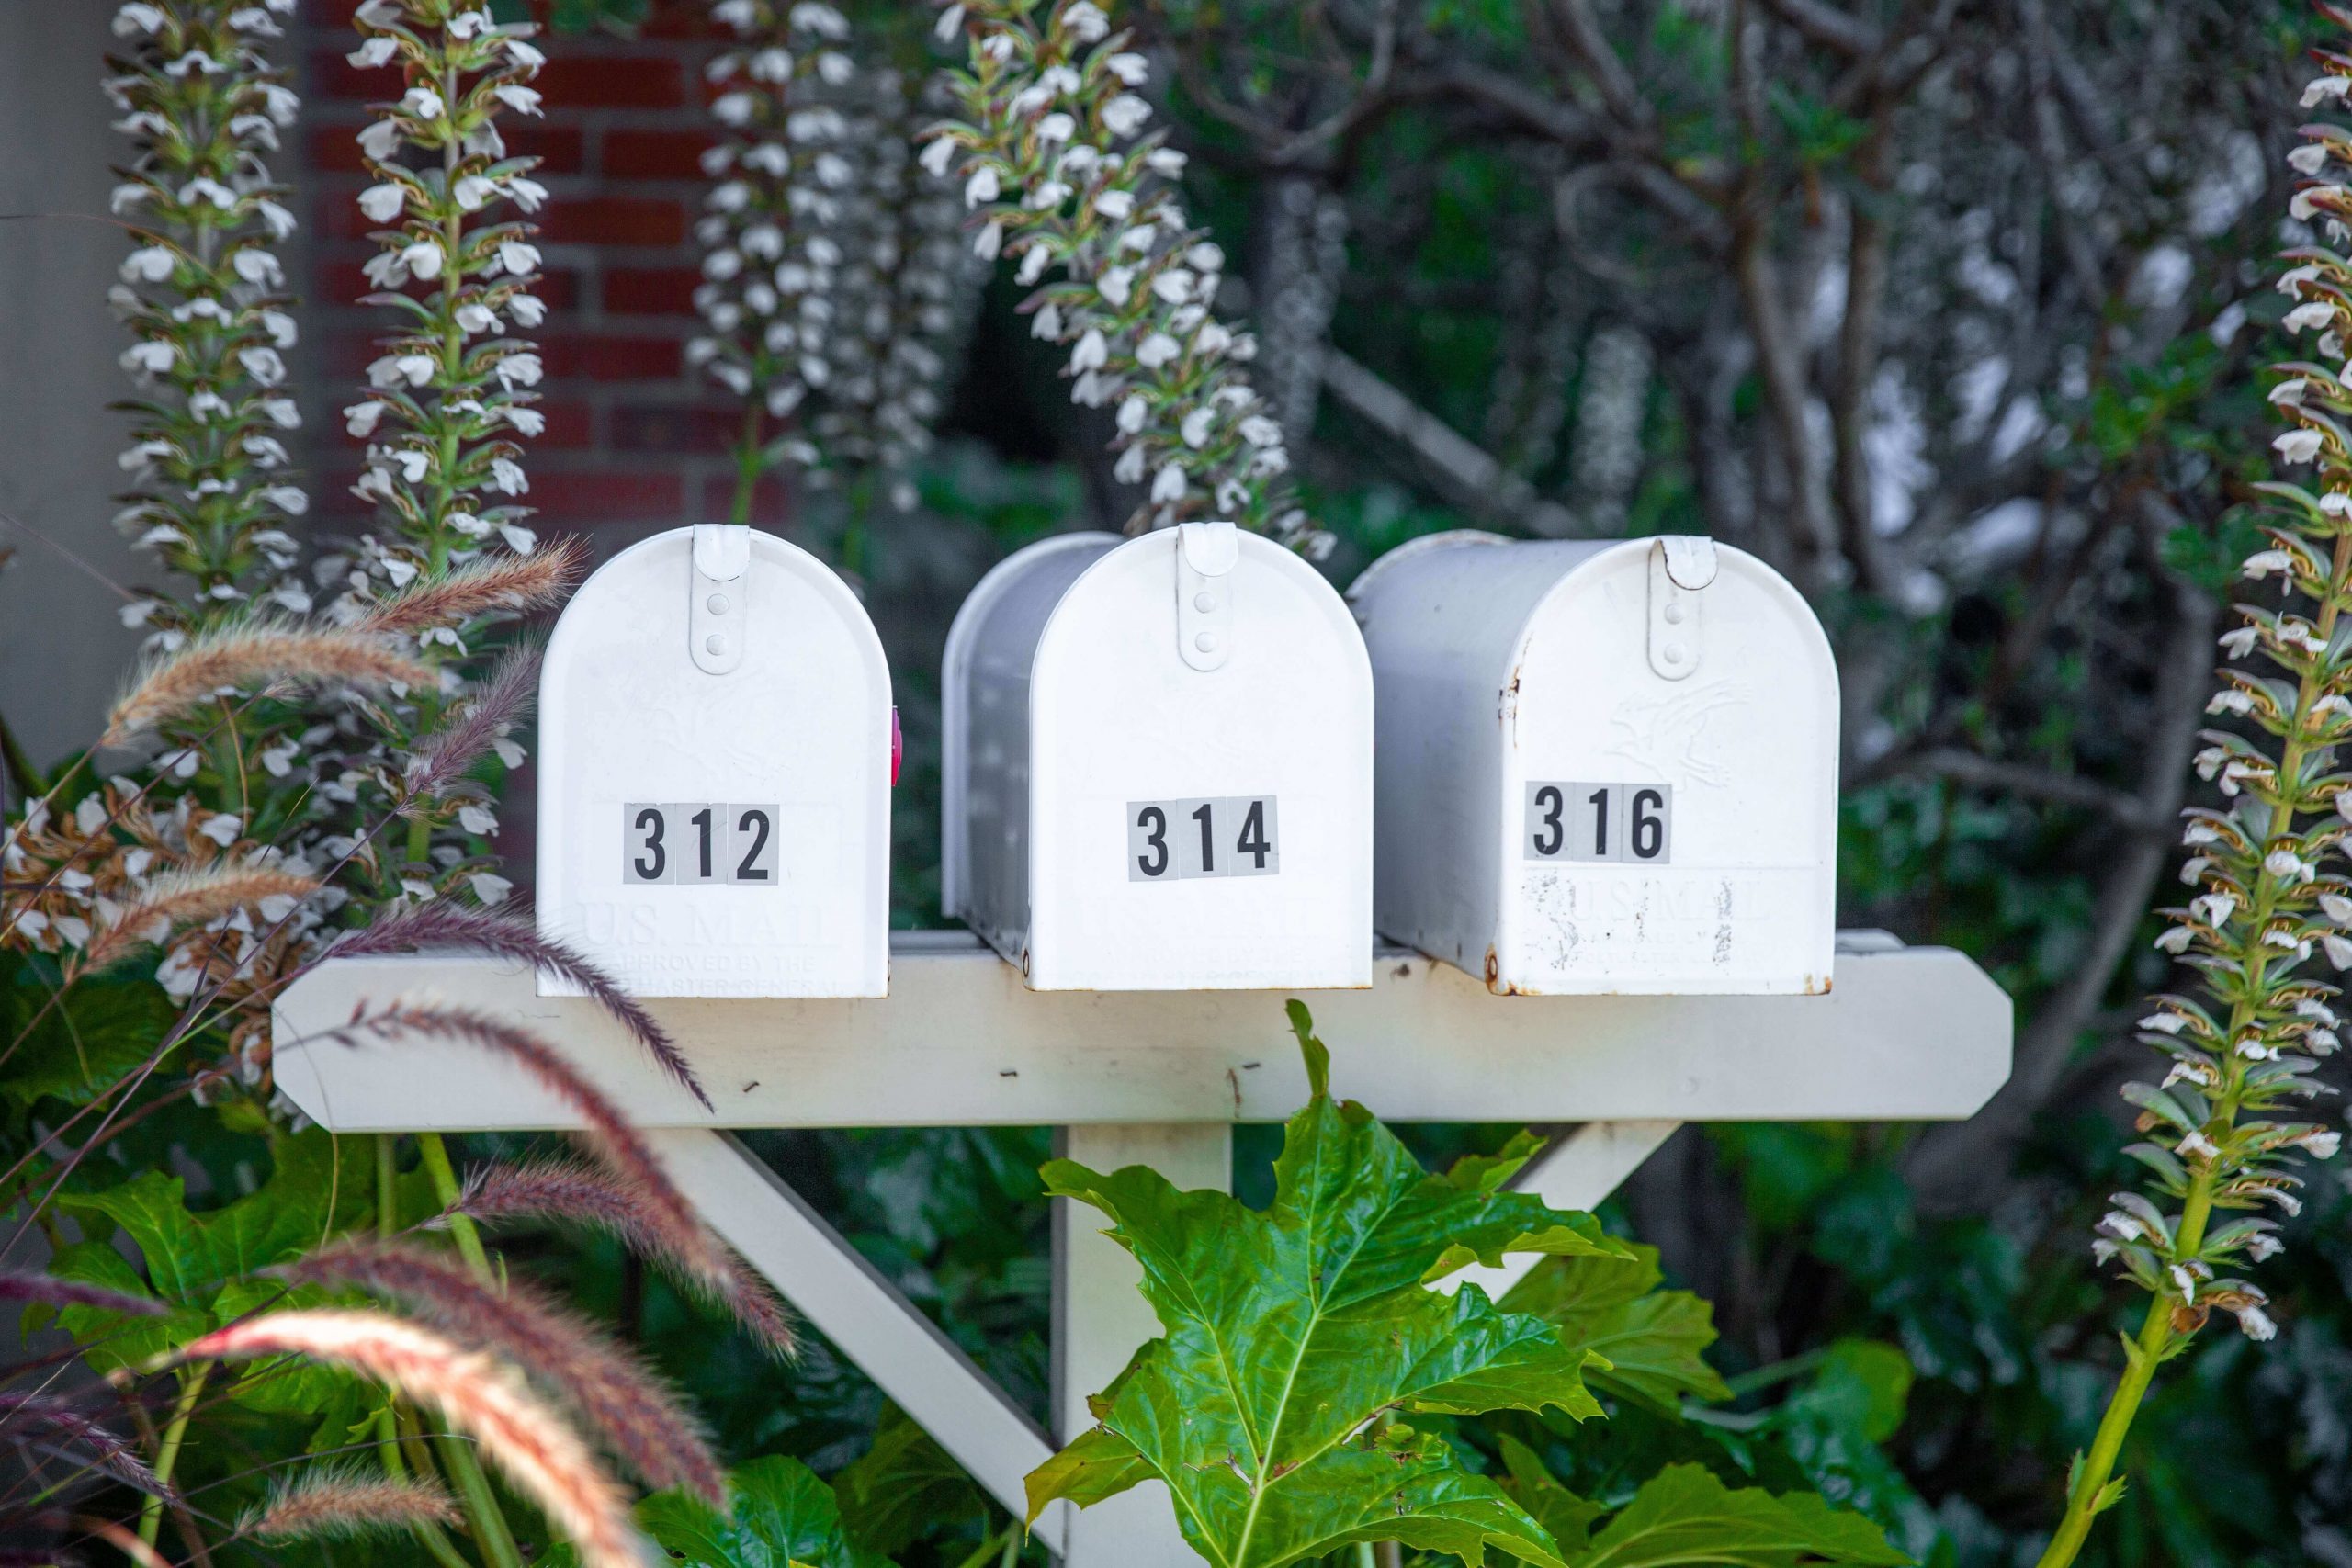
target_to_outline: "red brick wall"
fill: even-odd
[[[587,530],[601,553],[659,528],[726,516],[734,480],[723,450],[741,407],[682,364],[684,344],[697,329],[689,298],[699,275],[691,229],[706,183],[696,159],[711,139],[701,70],[717,44],[705,0],[656,0],[639,38],[543,36],[545,118],[505,116],[501,126],[513,151],[539,156],[550,199],[539,214],[549,317],[537,333],[549,374],[542,388],[548,430],[527,445],[526,468],[543,530]],[[357,526],[368,510],[348,493],[359,444],[343,436],[339,407],[354,399],[387,314],[351,303],[368,289],[358,270],[372,253],[355,197],[366,182],[355,138],[371,101],[398,96],[398,69],[356,70],[344,58],[357,42],[348,19],[356,0],[311,0],[285,44],[303,80],[305,149],[284,164],[305,217],[310,275],[300,283],[310,336],[307,391],[316,411],[307,464],[322,525],[335,532]],[[761,500],[760,521],[780,525],[786,498],[773,483]]]

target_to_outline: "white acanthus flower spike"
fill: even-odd
[[[2300,99],[2300,106],[2304,108],[2312,108],[2327,100],[2344,101],[2348,91],[2352,91],[2352,76],[2331,74],[2315,79],[2307,85]]]
[[[2287,155],[2286,162],[2299,173],[2310,176],[2319,176],[2327,163],[2330,155],[2327,147],[2322,143],[2313,142],[2291,150]]]
[[[2298,305],[2286,313],[2281,323],[2288,331],[2297,332],[2327,327],[2335,321],[2335,307],[2328,302],[2315,300]]]

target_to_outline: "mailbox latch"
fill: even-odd
[[[1704,536],[1659,536],[1649,558],[1648,585],[1647,656],[1654,672],[1668,680],[1683,680],[1698,668],[1701,657],[1701,594],[1717,577],[1718,559],[1713,540]]]
[[[1237,525],[1229,521],[1179,524],[1176,557],[1177,626],[1180,655],[1191,669],[1206,671],[1222,668],[1230,655],[1236,622],[1233,613],[1234,579],[1240,547]]]
[[[694,527],[690,574],[689,652],[696,667],[710,674],[729,673],[741,664],[747,640],[749,566],[751,552],[751,530],[746,525],[698,524]]]

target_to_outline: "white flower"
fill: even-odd
[[[379,68],[391,61],[397,52],[397,41],[390,37],[378,36],[367,39],[358,49],[346,55],[347,63],[356,68],[367,69]]]
[[[511,459],[503,457],[493,458],[492,464],[492,485],[503,494],[517,495],[527,493],[529,487],[526,476],[519,466]]]
[[[2222,634],[2218,640],[2224,652],[2233,659],[2244,659],[2252,653],[2259,639],[2259,626],[2249,625]]]
[[[1078,0],[1063,12],[1061,21],[1077,42],[1089,45],[1099,41],[1109,32],[1109,20],[1103,10],[1091,0]]]
[[[2166,928],[2154,941],[2154,944],[2157,949],[2176,956],[2185,952],[2190,943],[2192,934],[2188,927],[2177,925]],[[2352,943],[2346,943],[2347,955],[2352,957]]]
[[[2237,900],[2233,895],[2222,893],[2209,893],[2192,900],[2189,906],[2190,913],[2202,922],[2217,929],[2226,923],[2236,908]]]
[[[242,831],[243,822],[241,817],[219,812],[196,828],[196,831],[223,848],[234,843]]]
[[[1243,439],[1254,446],[1263,447],[1280,446],[1283,441],[1283,430],[1275,421],[1262,414],[1252,414],[1240,421],[1239,429]]]
[[[1154,478],[1150,492],[1150,500],[1155,502],[1172,502],[1182,499],[1186,490],[1184,476],[1180,467],[1172,461],[1162,466]]]
[[[975,255],[983,260],[994,260],[1001,251],[1003,238],[1002,227],[993,221],[983,225],[974,237],[972,247]]]
[[[1177,149],[1162,146],[1154,149],[1146,155],[1145,162],[1148,168],[1165,178],[1171,179],[1181,178],[1188,161],[1188,155]]]
[[[2288,331],[2300,333],[2304,330],[2327,327],[2335,319],[2335,308],[2332,303],[2315,300],[2298,305],[2284,315],[2282,324]]]
[[[1141,430],[1148,417],[1148,405],[1141,395],[1129,395],[1120,405],[1115,417],[1116,427],[1123,433],[1132,434]]]
[[[493,95],[503,103],[523,115],[535,117],[541,114],[542,94],[535,88],[513,84],[503,84],[493,88]]]
[[[516,322],[526,329],[537,328],[545,320],[546,309],[544,301],[533,296],[517,294],[510,297],[506,301],[506,309]]]
[[[1140,86],[1148,81],[1149,73],[1148,62],[1144,55],[1131,51],[1124,51],[1109,56],[1104,62],[1105,68],[1127,87]]]
[[[1073,351],[1070,361],[1070,369],[1073,374],[1080,374],[1102,367],[1107,361],[1107,343],[1100,329],[1089,328],[1080,340]]]
[[[932,176],[944,178],[957,151],[957,144],[951,136],[942,133],[927,142],[919,155],[918,162]]]
[[[2247,1338],[2259,1342],[2272,1340],[2277,1335],[2277,1325],[2259,1304],[2250,1303],[2233,1309],[2241,1328]]]
[[[1184,267],[1168,267],[1157,274],[1152,280],[1153,292],[1165,303],[1182,305],[1194,289],[1195,275]]]
[[[482,904],[494,906],[504,901],[512,891],[513,884],[509,880],[490,873],[475,873],[469,879],[469,885],[475,896]]]
[[[536,73],[545,62],[546,57],[543,51],[519,38],[510,38],[505,40],[505,49],[511,60],[529,73]]]
[[[2341,1150],[2342,1134],[2335,1130],[2315,1130],[2295,1138],[2292,1142],[2308,1151],[2313,1157],[2323,1160],[2334,1158]]]
[[[130,253],[121,264],[119,274],[126,282],[161,282],[171,278],[176,264],[175,253],[166,246],[156,244],[139,248]]]
[[[1063,324],[1059,308],[1050,301],[1036,310],[1031,328],[1033,338],[1054,342],[1061,337]],[[2352,791],[2346,791],[2347,795],[2352,795]]]
[[[518,405],[512,405],[503,410],[503,416],[511,426],[526,436],[535,437],[542,434],[546,426],[545,416],[537,410]]]
[[[496,832],[497,819],[492,810],[479,805],[468,804],[460,807],[458,815],[458,825],[467,832],[486,836]]]
[[[290,398],[265,398],[260,404],[266,417],[279,428],[290,430],[300,428],[301,421],[298,406]]]
[[[1102,106],[1102,116],[1104,126],[1113,135],[1123,139],[1132,137],[1138,133],[1150,116],[1150,107],[1147,101],[1132,94],[1122,93]]]
[[[478,302],[470,301],[458,308],[454,319],[463,333],[472,335],[494,330],[499,326],[498,319],[488,308]]]
[[[1052,258],[1044,246],[1033,244],[1023,253],[1022,260],[1016,273],[1016,282],[1025,287],[1035,284],[1042,276]]]
[[[399,102],[399,111],[413,118],[426,121],[438,120],[444,114],[446,106],[439,94],[428,86],[417,85],[408,89]]]
[[[537,354],[520,352],[503,355],[492,368],[503,387],[510,390],[518,386],[526,388],[537,385],[544,376],[544,365]]]
[[[2352,968],[2352,941],[2341,935],[2330,933],[2322,937],[2323,949],[2330,963],[2339,970]]]
[[[2322,448],[2322,436],[2314,430],[2300,428],[2280,434],[2271,444],[2285,462],[2300,464],[2312,461]]]
[[[397,153],[402,137],[398,124],[390,120],[377,120],[371,122],[357,133],[356,138],[366,157],[376,163],[389,163]]]
[[[997,198],[1001,190],[1000,175],[993,164],[980,164],[967,178],[964,192],[964,199],[967,207],[976,207]]]
[[[1124,221],[1133,214],[1135,203],[1133,194],[1117,188],[1102,192],[1096,198],[1094,204],[1096,210],[1114,220]]]
[[[496,182],[487,177],[478,175],[460,177],[454,188],[454,196],[458,208],[465,212],[477,211],[498,197],[499,187]]]
[[[2291,852],[2284,849],[2278,849],[2267,852],[2263,863],[2263,868],[2272,875],[2284,878],[2295,876],[2304,869],[2304,863]]]
[[[1173,337],[1162,332],[1153,332],[1137,345],[1136,358],[1138,364],[1148,369],[1157,369],[1177,358],[1181,353],[1181,346]]]
[[[2352,91],[2352,77],[2338,75],[2328,75],[2314,80],[2308,84],[2300,100],[2301,107],[2306,108],[2313,107],[2326,98],[2344,100],[2348,91]]]
[[[171,369],[176,358],[176,348],[169,341],[149,341],[132,344],[119,357],[125,369],[139,374],[165,374]]]
[[[2345,194],[2342,186],[2331,184],[2320,184],[2298,191],[2290,199],[2289,209],[2291,217],[2300,221],[2309,221],[2320,213],[2323,202],[2331,197],[2340,199]]]
[[[1186,446],[1196,449],[1205,445],[1213,430],[1216,412],[1214,405],[1204,405],[1190,412],[1184,418],[1180,427],[1181,437]]]
[[[444,258],[437,238],[426,237],[406,245],[398,253],[402,265],[419,280],[431,281],[440,275]]]
[[[119,7],[112,20],[110,29],[116,37],[129,37],[153,34],[163,28],[166,20],[165,14],[154,5],[135,1]]]
[[[1101,297],[1115,309],[1124,307],[1132,294],[1133,268],[1121,266],[1106,269],[1097,280],[1097,290]]]
[[[2294,149],[2288,153],[2286,159],[2290,165],[2300,173],[2312,177],[2320,175],[2329,157],[2328,148],[2323,143],[2313,142]]]
[[[2255,1234],[2247,1245],[2250,1258],[2256,1262],[2264,1261],[2284,1251],[2283,1245],[2272,1235],[2267,1232],[2259,1232]]]
[[[255,347],[239,349],[237,365],[243,365],[245,374],[265,386],[277,386],[287,378],[287,362],[277,357],[277,349]]]
[[[2274,571],[2286,571],[2291,570],[2295,558],[2286,550],[2274,548],[2256,552],[2246,558],[2241,570],[2244,576],[2257,580]]]
[[[951,44],[962,28],[966,10],[961,4],[952,4],[944,8],[935,22],[933,29],[934,38],[943,45]]]
[[[354,437],[364,439],[371,434],[387,411],[388,405],[379,400],[370,400],[344,408],[347,433]]]
[[[1076,123],[1072,116],[1066,112],[1056,111],[1042,118],[1036,124],[1035,134],[1041,142],[1054,144],[1068,142],[1076,132]]]
[[[248,247],[236,253],[231,263],[232,268],[241,279],[248,283],[275,288],[282,285],[284,280],[282,266],[272,253],[256,247]]]
[[[503,240],[499,244],[497,255],[500,265],[507,273],[519,276],[535,271],[541,263],[541,254],[536,246],[521,240]]]

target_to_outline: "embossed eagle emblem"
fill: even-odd
[[[1608,755],[1623,757],[1638,767],[1675,784],[1722,787],[1731,781],[1730,766],[1713,755],[1710,724],[1717,711],[1748,701],[1749,686],[1733,678],[1697,685],[1660,698],[1628,697],[1620,703],[1610,723],[1618,738],[1605,749]]]

